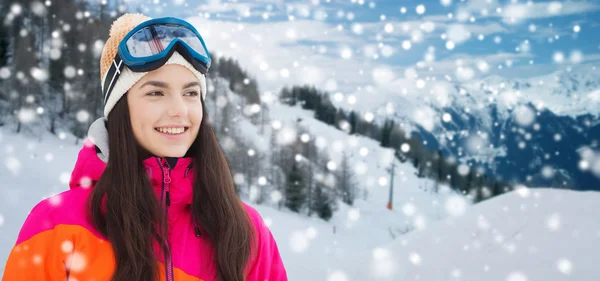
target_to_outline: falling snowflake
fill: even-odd
[[[515,186],[515,190],[520,196],[525,198],[529,197],[531,193],[528,187],[519,184]]]
[[[512,272],[507,276],[506,281],[526,281],[528,280],[526,276],[526,275],[522,274],[524,273],[518,272]]]
[[[87,260],[86,256],[82,253],[76,251],[71,254],[66,258],[65,262],[67,270],[69,270],[72,272],[80,272],[84,270],[87,266]]]
[[[245,183],[245,179],[243,174],[239,173],[235,173],[233,178],[234,182],[236,185],[240,185]]]
[[[15,15],[19,15],[22,11],[22,6],[18,4],[13,4],[11,7],[11,13]]]
[[[413,120],[423,127],[425,130],[432,131],[435,126],[436,120],[439,120],[437,114],[434,110],[429,107],[423,107],[416,110],[413,116]]]
[[[554,175],[554,169],[550,166],[549,166],[545,165],[547,166],[542,167],[541,173],[543,177],[549,179],[553,177]]]
[[[571,52],[569,60],[572,64],[578,64],[582,62],[583,60],[583,54],[581,51],[577,50]]]
[[[297,137],[297,134],[295,129],[287,127],[285,127],[280,130],[277,135],[277,143],[281,145],[286,145],[294,143]]]
[[[470,171],[470,169],[468,165],[464,164],[460,164],[457,168],[458,174],[462,176],[467,176]]]
[[[66,66],[64,70],[64,74],[66,78],[71,78],[75,77],[76,73],[76,68],[72,66]]]
[[[564,53],[560,52],[555,52],[553,55],[553,60],[554,62],[559,64],[564,62],[565,58]]]
[[[48,197],[48,201],[51,205],[56,207],[62,204],[62,197],[59,193],[58,195],[55,195],[49,198]]]
[[[371,263],[371,269],[376,277],[389,277],[393,275],[396,269],[392,254],[388,249],[382,248],[374,248],[373,253],[373,260]]]
[[[561,219],[559,214],[558,213],[554,213],[548,217],[546,223],[548,228],[552,231],[556,231],[560,228],[561,224]]]
[[[401,151],[404,153],[406,153],[410,151],[410,145],[406,143],[403,143],[401,146]]]
[[[84,188],[88,188],[92,186],[92,179],[89,177],[85,176],[80,179],[80,186]]]
[[[387,33],[392,33],[394,30],[394,28],[392,24],[390,23],[386,23],[384,27],[384,31]]]
[[[407,216],[413,216],[416,212],[416,206],[414,204],[410,203],[406,203],[402,208],[403,213]]]
[[[379,178],[378,182],[380,186],[386,186],[388,182],[386,177],[383,177],[383,176]]]
[[[360,23],[356,23],[352,25],[351,30],[358,35],[362,34],[362,33],[364,29],[363,27]]]
[[[318,233],[317,229],[314,227],[311,226],[307,228],[305,232],[306,237],[311,240],[315,239],[317,237]]]
[[[43,82],[47,80],[49,76],[47,71],[46,70],[35,67],[33,67],[32,69],[31,67],[30,73],[33,78],[41,82]]]
[[[348,211],[347,216],[348,220],[353,221],[357,221],[360,217],[360,210],[355,208],[353,208]]]
[[[347,274],[342,271],[338,270],[336,270],[332,272],[328,275],[327,281],[348,281],[348,279]]]
[[[422,261],[422,259],[420,255],[418,253],[412,252],[409,256],[409,260],[415,265],[420,265]]]
[[[281,192],[276,190],[276,191],[271,192],[270,196],[273,203],[279,203],[283,198],[283,196]]]
[[[446,32],[447,38],[452,42],[456,44],[457,44],[461,43],[470,39],[471,35],[470,31],[463,25],[461,24],[453,24],[448,27],[448,28]]]
[[[47,162],[51,162],[54,158],[54,155],[50,152],[49,152],[45,154],[44,158]]]
[[[67,241],[63,241],[63,243],[61,245],[61,250],[65,253],[71,253],[73,251],[74,247],[73,242],[69,240],[65,240]]]
[[[90,117],[90,115],[88,111],[84,110],[79,110],[76,115],[76,118],[78,122],[84,123],[88,121]]]
[[[467,207],[467,203],[464,197],[458,195],[454,195],[447,198],[445,206],[447,213],[452,216],[457,217],[464,215],[466,211]]]
[[[60,175],[60,182],[65,185],[69,183],[71,175],[69,174],[71,173],[66,172],[62,172]]]
[[[452,121],[452,116],[448,113],[444,113],[442,116],[442,118],[443,122],[447,123]]]
[[[292,251],[300,253],[306,251],[309,245],[309,240],[306,236],[304,232],[296,231],[291,234],[290,239],[290,244]]]
[[[352,50],[349,48],[343,48],[340,53],[340,54],[343,59],[350,59],[352,56]]]
[[[60,49],[54,48],[52,50],[51,48],[50,54],[50,58],[53,60],[59,60],[61,57],[61,53]]]
[[[562,258],[564,259],[559,259],[557,262],[557,269],[562,273],[566,275],[568,275],[572,272],[573,268],[572,263],[567,259],[566,259]]]
[[[478,227],[482,230],[488,230],[490,228],[490,224],[486,218],[482,215],[479,215],[477,225],[478,223]]]
[[[29,123],[35,120],[36,118],[36,112],[34,109],[26,108],[21,108],[23,109],[19,110],[18,115],[19,120],[23,123]]]
[[[43,259],[41,255],[37,254],[35,254],[32,259],[33,264],[40,265],[42,263]]]
[[[535,120],[535,113],[531,107],[524,105],[523,105],[516,108],[513,113],[514,115],[515,120],[520,126],[527,127],[531,125]]]
[[[327,169],[331,171],[335,171],[337,169],[337,165],[333,160],[329,160],[331,161],[328,161],[326,167],[327,165]]]
[[[5,67],[1,67],[0,70],[0,79],[7,79],[11,76],[11,72],[9,68]]]
[[[9,157],[5,159],[5,163],[6,167],[15,175],[18,175],[21,169],[21,163],[17,158],[13,157]]]
[[[555,2],[550,2],[547,7],[548,14],[549,13],[553,15],[557,15],[556,14],[560,13],[560,12],[562,8],[562,3],[561,3],[557,1],[553,1]]]
[[[443,6],[447,7],[451,5],[452,4],[452,0],[440,0],[440,2]]]

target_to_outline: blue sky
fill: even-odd
[[[375,88],[391,80],[410,78],[440,78],[469,80],[492,75],[511,77],[527,77],[570,68],[582,64],[597,64],[600,58],[600,1],[575,0],[571,1],[508,1],[486,0],[465,1],[449,0],[419,1],[405,0],[395,1],[235,1],[161,0],[157,3],[139,0],[126,0],[131,10],[140,10],[153,17],[174,16],[187,19],[195,25],[204,36],[210,51],[236,58],[257,78],[265,90],[274,90],[285,84],[313,84],[330,91],[352,92],[362,90],[371,85]]]

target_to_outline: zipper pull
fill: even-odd
[[[195,226],[194,229],[196,237],[200,237],[201,236],[200,229],[199,231],[198,227]]]
[[[170,175],[169,172],[169,167],[167,166],[163,166],[164,182],[165,183],[170,183],[171,181]]]
[[[168,191],[166,191],[166,205],[167,207],[170,206],[170,192]]]

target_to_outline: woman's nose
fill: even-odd
[[[182,96],[177,96],[173,97],[170,105],[169,106],[169,115],[172,116],[178,116],[182,117],[187,115],[187,105],[186,105]]]

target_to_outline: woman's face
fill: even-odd
[[[201,100],[201,88],[198,80],[191,71],[180,65],[168,64],[148,73],[128,91],[127,98],[134,135],[140,145],[154,155],[162,157],[183,157],[192,144],[198,134],[203,114]]]

